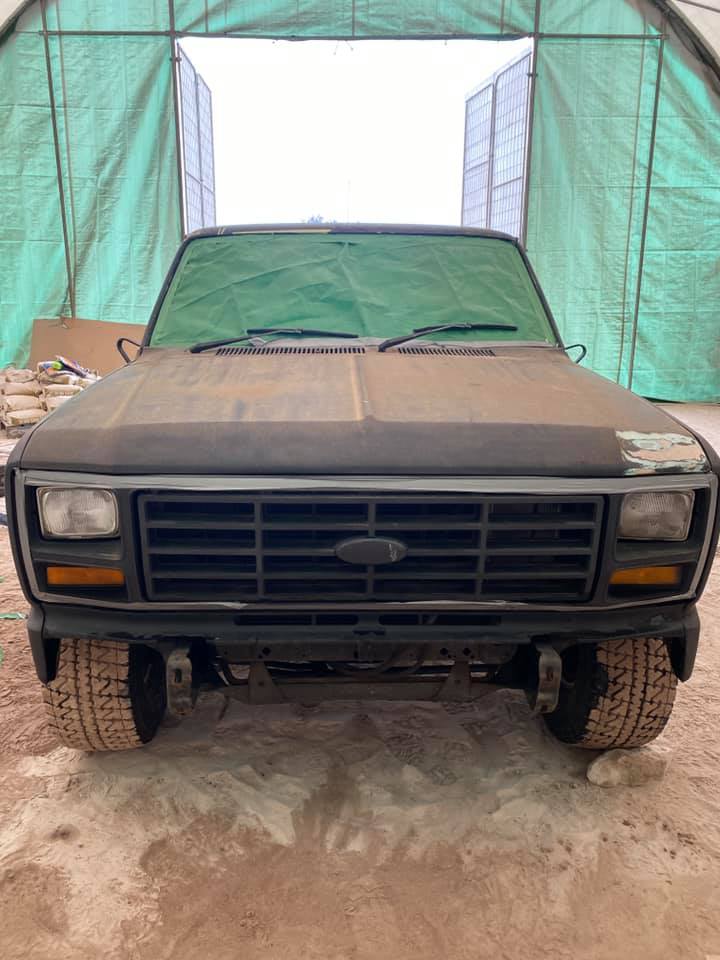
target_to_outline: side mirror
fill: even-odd
[[[116,347],[126,364],[130,364],[133,359],[137,359],[137,355],[131,359],[128,355],[123,347],[123,343],[128,343],[137,347],[139,352],[141,348],[141,344],[127,337],[122,337],[116,341]]]
[[[574,363],[580,363],[586,356],[588,351],[586,346],[581,343],[576,343],[578,344],[568,345],[564,349],[566,353],[571,350],[579,348],[581,352],[580,352],[579,356],[575,358]]]

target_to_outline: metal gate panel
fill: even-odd
[[[208,86],[196,70],[183,49],[178,46],[179,66],[179,85],[182,140],[184,198],[185,208],[186,230],[189,233],[200,228],[214,226],[216,221],[213,130],[212,113],[212,95]]]
[[[465,141],[463,173],[462,225],[466,226],[496,229],[518,237],[522,235],[528,133],[529,79],[532,55],[530,51],[492,76],[490,80],[468,96],[466,103]]]

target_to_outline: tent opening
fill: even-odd
[[[430,40],[422,41],[287,41],[185,38],[182,42],[179,72],[186,232],[216,223],[328,222],[381,222],[489,226],[520,234],[525,180],[525,153],[531,41]],[[520,109],[488,109],[496,87],[494,80],[505,75],[508,63],[514,64],[514,86],[498,83],[498,97],[516,96]],[[212,142],[208,145],[208,114],[211,118]],[[496,163],[487,162],[495,142]],[[487,199],[495,197],[495,218]],[[206,87],[212,100],[208,111]]]

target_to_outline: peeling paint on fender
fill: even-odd
[[[659,473],[693,473],[706,471],[709,467],[707,459],[701,446],[691,435],[672,433],[644,433],[632,431],[615,431],[623,459],[628,464],[625,475],[643,475]]]

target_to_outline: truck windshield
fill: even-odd
[[[419,326],[462,324],[462,329],[433,334],[433,339],[470,341],[493,340],[557,342],[545,309],[517,247],[494,236],[326,232],[315,231],[297,232],[232,233],[194,238],[188,243],[163,300],[149,341],[153,347],[189,347],[201,341],[231,338],[251,327],[310,327],[381,339],[409,334]],[[469,324],[514,326],[518,329],[505,333],[490,329],[469,329]]]

